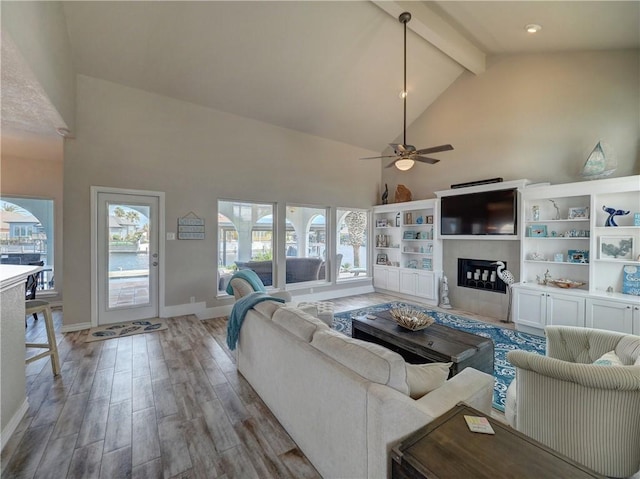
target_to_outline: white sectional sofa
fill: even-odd
[[[418,400],[410,398],[405,361],[401,356],[381,346],[349,338],[332,330],[320,320],[297,308],[267,301],[258,304],[246,316],[240,332],[237,351],[237,365],[239,370],[257,392],[303,452],[325,479],[387,478],[390,474],[390,449],[402,439],[462,401],[490,415],[494,380],[490,375],[468,368]]]

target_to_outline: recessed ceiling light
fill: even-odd
[[[60,128],[56,128],[56,132],[61,136],[65,138],[69,137],[71,133],[69,129],[62,127],[58,127]]]
[[[403,99],[407,96],[407,92],[403,90],[399,93],[399,98]]]
[[[529,33],[535,33],[539,32],[542,28],[540,25],[536,24],[529,24],[525,26],[525,30]]]

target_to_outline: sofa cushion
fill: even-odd
[[[311,345],[361,376],[370,381],[389,386],[404,394],[409,394],[409,389],[407,382],[407,372],[404,359],[398,354],[380,345],[348,337],[342,334],[327,328],[314,334]]]
[[[254,306],[253,309],[254,309],[266,317],[271,319],[275,312],[276,311],[284,306],[282,303],[275,301],[262,301]]]
[[[597,365],[606,366],[623,366],[623,364],[619,357],[615,353],[615,351],[609,351],[596,360],[593,364]]]
[[[409,395],[414,399],[418,399],[441,386],[448,378],[452,362],[444,363],[406,364],[407,376],[407,381],[409,388]]]
[[[327,325],[319,319],[314,317],[308,313],[297,308],[284,306],[280,308],[273,314],[272,318],[273,322],[279,325],[305,342],[310,342],[316,331],[329,329]]]

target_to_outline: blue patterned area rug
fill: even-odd
[[[335,314],[333,328],[351,337],[351,318],[361,316],[399,307],[410,307],[432,315],[437,323],[487,338],[493,339],[494,347],[494,376],[495,380],[493,402],[493,407],[504,412],[507,388],[515,376],[515,369],[506,359],[507,352],[513,350],[523,350],[545,355],[546,338],[521,332],[441,311],[426,308],[412,304],[400,302],[392,302]]]

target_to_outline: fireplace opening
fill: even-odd
[[[497,275],[497,267],[494,263],[498,260],[485,260],[462,258],[458,258],[458,286],[463,287],[506,294],[506,285]],[[503,261],[506,270],[506,261]]]

